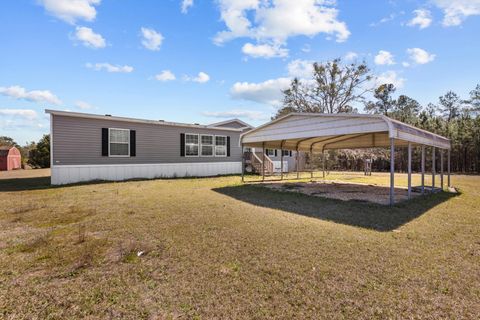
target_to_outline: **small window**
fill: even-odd
[[[130,129],[123,129],[109,128],[109,156],[116,157],[128,157],[130,154]]]
[[[266,149],[267,156],[272,157],[276,156],[275,155],[275,150],[273,149]]]
[[[199,138],[198,134],[185,134],[185,156],[198,156],[199,154]]]
[[[214,142],[213,144],[214,137],[211,135],[202,135],[201,138],[201,155],[204,156],[213,156],[214,154]]]
[[[283,157],[284,156],[289,156],[290,154],[289,150],[282,150]]]
[[[227,147],[227,140],[226,136],[215,136],[215,156],[226,156],[227,154],[226,145]]]

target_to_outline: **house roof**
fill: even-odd
[[[329,149],[388,147],[390,143],[390,138],[394,138],[397,146],[407,145],[409,142],[415,145],[426,145],[446,149],[450,149],[450,140],[441,136],[381,115],[357,114],[324,114],[302,113],[291,113],[249,131],[241,135],[240,141],[246,146],[258,147],[264,145],[269,148],[280,148],[289,150],[314,151]]]
[[[53,115],[93,119],[108,120],[112,121],[129,122],[150,124],[168,126],[186,127],[193,128],[199,128],[215,130],[230,131],[240,132],[244,130],[244,128],[238,128],[218,127],[209,125],[191,124],[174,122],[170,122],[162,120],[152,120],[133,118],[115,116],[107,115],[102,115],[85,113],[65,111],[46,109],[45,113]]]
[[[220,126],[234,122],[236,122],[244,126],[243,127],[244,128],[254,128],[254,127],[243,121],[237,118],[233,118],[235,119],[231,119],[219,122],[213,123],[208,126],[212,127],[216,127]]]

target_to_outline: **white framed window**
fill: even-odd
[[[267,156],[272,157],[276,156],[275,155],[275,150],[273,149],[266,149],[266,152]]]
[[[199,156],[199,135],[197,134],[185,134],[185,156],[188,157],[195,157]]]
[[[128,129],[113,128],[109,128],[109,157],[130,157],[130,130]]]
[[[289,150],[282,150],[283,156],[290,156],[290,154]]]
[[[201,135],[201,156],[208,157],[213,157],[214,155],[214,136],[212,135]]]
[[[225,157],[227,154],[227,137],[225,136],[215,136],[215,156],[220,157]]]

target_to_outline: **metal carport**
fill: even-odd
[[[447,159],[448,185],[450,187],[450,140],[441,136],[398,121],[382,115],[352,114],[324,114],[302,113],[290,113],[241,135],[240,140],[241,147],[256,147],[309,152],[323,152],[330,149],[349,149],[383,147],[390,147],[390,204],[394,205],[394,147],[399,146],[404,146],[408,148],[408,194],[410,199],[411,191],[411,153],[413,146],[422,146],[422,193],[424,192],[425,156],[425,147],[432,147],[432,191],[435,186],[435,152],[436,148],[440,149],[441,163],[441,183],[443,189],[443,149],[448,151]]]

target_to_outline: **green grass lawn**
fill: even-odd
[[[49,187],[49,179],[44,177],[0,181],[0,318],[13,319],[125,318],[168,319],[263,319],[268,318],[287,319],[424,318],[475,319],[480,313],[480,176],[452,176],[452,182],[461,192],[457,195],[443,193],[415,199],[392,207],[356,202],[344,202],[292,193],[271,191],[260,185],[242,185],[238,176],[212,178],[139,181]],[[332,173],[328,179],[388,185],[388,174],[375,174],[371,177],[349,173]],[[396,185],[406,185],[406,176],[397,174]],[[420,177],[414,176],[414,184],[418,184]]]

